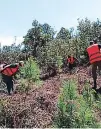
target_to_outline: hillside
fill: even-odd
[[[97,90],[92,89],[94,83],[92,78],[91,71],[91,66],[88,66],[89,58],[87,51],[87,49],[92,41],[100,46],[101,42],[101,22],[98,18],[96,21],[91,21],[87,18],[84,19],[78,19],[78,25],[76,30],[73,28],[67,28],[61,27],[58,32],[52,27],[47,23],[40,23],[36,20],[33,20],[31,28],[27,32],[24,36],[24,41],[20,45],[16,45],[15,43],[10,46],[6,46],[0,47],[0,64],[5,63],[10,64],[14,66],[15,62],[19,64],[19,69],[17,73],[13,76],[14,86],[15,92],[9,96],[7,93],[6,87],[2,80],[0,80],[0,127],[17,128],[33,127],[42,128],[54,127],[59,128],[94,128],[101,127],[101,94],[101,79],[100,72],[101,71],[97,70],[98,79],[97,77]],[[72,56],[74,63],[74,68],[70,75],[69,66],[69,62],[67,57]],[[24,66],[22,66],[20,61],[24,61]],[[99,54],[100,54],[99,48],[98,50]]]
[[[29,90],[28,94],[24,93],[20,93],[18,90],[17,93],[12,95],[13,96],[7,96],[6,94],[2,93],[0,93],[0,103],[1,101],[4,105],[4,108],[2,114],[0,118],[0,120],[2,123],[2,125],[5,118],[6,122],[6,127],[12,127],[16,128],[33,127],[37,128],[41,127],[42,128],[46,128],[53,127],[53,118],[54,118],[57,111],[57,106],[58,98],[60,91],[61,86],[62,88],[62,81],[65,80],[69,81],[70,79],[75,80],[76,80],[77,85],[78,93],[82,94],[82,90],[87,80],[92,88],[92,78],[87,73],[87,69],[82,67],[77,69],[77,73],[71,74],[73,75],[65,74],[60,74],[60,79],[58,76],[52,77],[47,80],[44,81],[41,87],[36,87],[33,82],[32,86],[34,87]],[[98,83],[99,88],[101,84],[100,82],[101,82],[100,76],[97,81]],[[97,116],[98,122],[100,119],[100,113],[98,117]],[[16,89],[19,85],[21,84],[16,84]],[[97,115],[97,112],[96,113]]]

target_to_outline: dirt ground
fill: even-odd
[[[27,95],[24,93],[18,93],[14,94],[11,96],[7,96],[6,94],[2,93],[0,93],[0,99],[1,99],[7,103],[5,109],[6,107],[7,112],[8,112],[11,114],[13,123],[9,126],[17,128],[28,127],[47,128],[52,127],[53,121],[54,116],[57,110],[57,104],[58,96],[60,91],[59,89],[61,86],[63,80],[68,80],[72,79],[77,81],[78,89],[79,93],[81,93],[84,85],[87,81],[89,83],[92,88],[93,82],[92,77],[91,77],[89,72],[88,72],[87,68],[82,68],[82,67],[77,69],[76,73],[71,75],[67,74],[60,74],[60,78],[57,76],[56,76],[45,81],[44,81],[42,86],[40,87],[36,87],[30,90],[29,94]],[[97,81],[98,87],[101,87],[101,78],[99,75]]]

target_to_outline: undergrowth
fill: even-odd
[[[28,79],[30,79],[34,82],[39,80],[40,72],[39,68],[36,61],[31,57],[28,59],[28,62],[27,60],[23,68],[21,68],[21,73],[23,73],[23,76]]]
[[[0,99],[0,128],[13,128],[14,126],[12,114],[12,112],[10,112],[10,111],[7,107],[7,101],[2,99]]]
[[[94,91],[89,88],[88,84],[86,84],[83,92],[82,95],[79,95],[76,88],[77,88],[76,85],[75,81],[71,80],[73,81],[64,81],[63,86],[63,88],[61,88],[61,92],[59,97],[57,107],[58,105],[58,110],[56,116],[54,120],[54,126],[60,128],[92,128],[96,128],[100,126],[97,121],[95,117],[94,107],[95,108],[96,108],[95,103],[96,102],[94,96]]]
[[[20,86],[19,84],[18,89],[19,91],[29,93],[27,92],[31,89],[32,85],[40,86],[42,83],[43,82],[39,79],[40,75],[40,70],[37,63],[33,58],[34,57],[30,57],[28,60],[27,62],[26,60],[24,67],[23,67],[19,70],[22,72],[20,72],[23,77],[22,77],[20,81]]]

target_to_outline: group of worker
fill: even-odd
[[[97,85],[96,81],[97,79],[97,74],[96,72],[98,67],[100,71],[101,69],[101,44],[100,46],[97,42],[97,40],[92,40],[94,41],[90,41],[90,44],[86,51],[87,51],[88,55],[89,61],[87,64],[87,66],[90,65],[92,66],[92,75],[94,82],[93,90],[94,88],[96,91]],[[15,64],[11,64],[9,65],[5,63],[1,63],[0,68],[0,70],[2,77],[3,80],[7,86],[8,94],[11,95],[11,89],[13,92],[13,76],[18,72],[19,68],[20,67],[24,65],[24,63],[25,62],[21,61],[20,62]],[[69,55],[67,59],[68,66],[70,71],[72,70],[75,65],[76,61],[78,61],[79,62],[77,58],[73,58],[75,57]]]
[[[7,87],[8,95],[11,95],[11,90],[13,94],[14,90],[14,87],[13,89],[14,81],[14,77],[19,70],[19,66],[20,67],[24,66],[24,62],[23,61],[19,61],[21,62],[13,64],[8,64],[4,62],[0,62],[0,74],[1,72],[3,82],[5,83]],[[72,56],[68,56],[67,62],[67,64],[68,62],[70,73],[75,65],[75,61],[78,60]]]
[[[89,62],[85,65],[87,66],[91,65],[92,69],[91,67],[92,71],[92,75],[94,83],[94,86],[92,87],[95,91],[97,88],[97,80],[96,82],[97,78],[97,67],[100,72],[101,68],[101,45],[97,43],[97,39],[92,40],[94,41],[90,41],[89,47],[86,49],[88,60],[89,58]],[[69,69],[71,69],[69,70],[73,69],[73,66],[76,60],[79,62],[77,59],[71,56],[68,56]]]

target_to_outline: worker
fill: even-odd
[[[6,64],[1,64],[0,66],[0,70],[2,77],[3,80],[7,87],[8,93],[8,95],[11,95],[11,89],[13,93],[14,89],[13,88],[13,77],[18,71],[20,66],[23,66],[24,64],[21,60],[19,63],[11,64],[10,65]]]
[[[97,76],[97,67],[98,67],[100,71],[101,69],[101,52],[100,54],[101,45],[97,44],[97,40],[94,40],[90,42],[90,46],[87,48],[88,58],[89,56],[89,61],[88,65],[91,64],[92,68],[92,76],[94,81],[94,85],[93,89],[96,89],[97,87],[97,82],[96,84]]]
[[[68,63],[70,74],[71,72],[72,69],[74,69],[72,68],[76,66],[76,61],[79,62],[77,58],[75,58],[71,55],[72,56],[68,55],[67,61]]]

